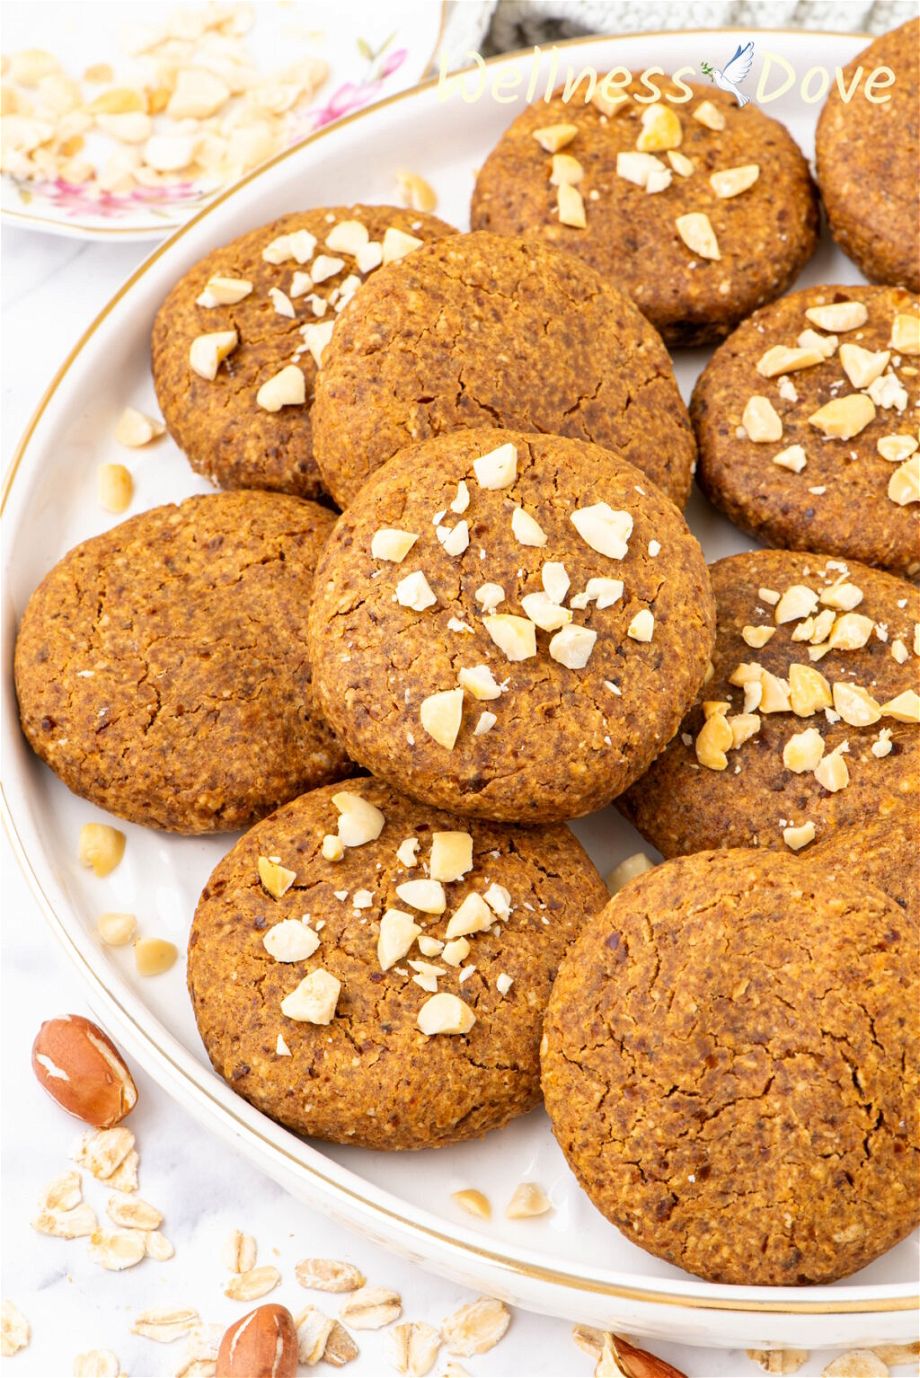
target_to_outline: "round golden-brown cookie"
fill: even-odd
[[[547,1012],[542,1050],[542,1088],[556,1138],[590,1199],[630,1240],[667,1261],[714,1282],[751,1285],[796,1285],[827,1282],[853,1273],[896,1244],[917,1224],[920,1150],[915,1116],[918,1062],[917,926],[878,889],[832,883],[820,868],[792,857],[744,850],[703,853],[667,862],[628,884],[583,931],[559,969]]]
[[[644,475],[608,450],[569,439],[496,430],[463,430],[405,449],[371,479],[340,519],[317,573],[311,632],[314,681],[322,707],[356,761],[414,796],[459,813],[522,822],[566,819],[602,806],[634,780],[672,735],[703,680],[713,637],[713,605],[703,553],[675,507]]]
[[[876,39],[843,70],[842,84],[848,92],[863,73],[853,97],[845,101],[838,85],[834,84],[819,117],[816,134],[816,163],[818,182],[834,238],[870,280],[903,285],[920,293],[920,182],[917,171],[920,160],[920,20],[915,19]],[[865,97],[865,80],[879,67],[891,68],[895,78],[890,87],[878,87],[874,102]]]
[[[842,828],[814,847],[808,854],[808,864],[820,868],[820,872],[844,894],[855,884],[868,884],[884,892],[906,912],[914,923],[920,924],[920,849],[917,844],[916,811],[903,810],[895,817],[876,817],[864,823]]]
[[[537,242],[479,233],[454,236],[376,274],[353,308],[344,312],[317,383],[313,422],[316,456],[327,487],[341,507],[347,505],[374,469],[410,443],[463,427],[496,425],[524,431],[564,435],[614,449],[651,477],[679,506],[687,500],[696,446],[667,352],[655,332],[626,296],[604,283],[591,267]]]
[[[882,819],[892,824],[915,817],[920,786],[920,736],[917,689],[920,594],[910,583],[876,569],[823,556],[759,549],[724,559],[709,566],[719,619],[711,676],[674,740],[619,803],[623,812],[666,857],[718,847],[754,846],[799,849],[848,825]]]
[[[710,499],[735,523],[767,544],[832,553],[902,571],[920,568],[920,453],[912,419],[920,402],[920,300],[894,287],[816,287],[793,293],[754,313],[716,352],[696,383],[690,408],[700,447],[699,482]]]
[[[257,492],[206,495],[147,511],[74,548],[52,569],[29,600],[20,625],[14,660],[22,728],[33,748],[72,791],[125,819],[182,834],[242,828],[307,788],[340,778],[350,767],[343,750],[316,710],[306,649],[306,624],[316,559],[335,522],[327,510],[296,498]]]
[[[471,208],[472,227],[512,235],[535,235],[591,264],[608,281],[629,294],[670,345],[698,345],[723,338],[741,318],[787,289],[817,246],[817,198],[804,156],[785,128],[751,103],[739,109],[732,95],[701,85],[680,86],[656,77],[660,99],[646,104],[654,93],[637,80],[627,88],[627,98],[609,113],[586,100],[583,86],[568,103],[558,93],[550,102],[537,101],[515,119],[479,172]],[[556,182],[578,178],[563,191]],[[564,203],[577,196],[573,215]],[[695,237],[708,228],[710,243]]]
[[[362,778],[312,792],[290,803],[247,833],[215,869],[199,901],[190,937],[188,979],[199,1030],[215,1069],[247,1100],[293,1130],[333,1141],[385,1149],[435,1147],[477,1136],[532,1108],[539,1098],[539,1045],[542,1016],[559,962],[583,923],[605,903],[605,886],[573,835],[564,827],[525,829],[461,820],[412,802],[374,779]],[[324,859],[343,850],[339,832],[350,840],[339,860]]]
[[[168,429],[195,469],[220,487],[274,489],[310,498],[322,495],[322,483],[313,456],[310,412],[318,365],[338,312],[383,256],[389,262],[427,242],[453,233],[452,227],[425,213],[390,207],[357,205],[295,212],[245,234],[206,255],[176,283],[157,313],[152,336],[153,375],[159,402]],[[196,338],[220,332],[236,333],[237,343],[217,367],[213,379],[202,376],[190,365],[190,351]],[[302,399],[269,411],[258,401],[261,388],[282,370],[294,366],[303,376],[302,386],[293,375],[294,395],[301,389]]]

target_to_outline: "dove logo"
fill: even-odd
[[[733,56],[724,68],[715,68],[706,61],[701,63],[701,71],[722,90],[733,93],[740,108],[749,103],[750,98],[739,89],[750,73],[754,52],[754,42],[750,41],[738,46]]]

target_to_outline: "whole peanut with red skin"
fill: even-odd
[[[37,1080],[59,1105],[70,1114],[98,1128],[111,1128],[125,1118],[136,1105],[138,1097],[136,1085],[122,1056],[107,1035],[93,1022],[80,1015],[66,1015],[43,1023],[33,1043],[32,1064]]]

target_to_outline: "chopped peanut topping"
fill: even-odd
[[[691,212],[676,218],[675,224],[678,234],[687,248],[700,257],[710,260],[720,260],[721,256],[716,236],[708,216],[701,212]]]

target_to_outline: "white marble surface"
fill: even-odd
[[[225,1299],[221,1246],[230,1229],[241,1228],[257,1237],[260,1261],[277,1263],[284,1281],[271,1297],[293,1308],[336,1301],[298,1288],[292,1265],[305,1255],[353,1259],[373,1281],[394,1287],[404,1296],[405,1318],[437,1322],[468,1298],[455,1287],[381,1251],[292,1200],[197,1126],[144,1075],[137,1076],[142,1100],[131,1119],[141,1156],[141,1195],[165,1212],[164,1230],[177,1249],[173,1261],[160,1264],[150,1261],[122,1274],[105,1273],[88,1260],[85,1241],[66,1242],[39,1235],[29,1226],[37,1193],[63,1169],[80,1128],[46,1097],[32,1077],[28,1052],[40,1021],[64,1012],[90,1013],[78,980],[51,937],[3,838],[2,980],[2,1291],[30,1320],[33,1335],[30,1347],[2,1364],[16,1378],[54,1378],[71,1372],[74,1355],[89,1348],[112,1348],[129,1378],[158,1378],[178,1372],[184,1359],[184,1341],[166,1347],[131,1335],[132,1317],[144,1308],[173,1305],[194,1306],[205,1321],[226,1326],[249,1308]],[[21,431],[55,369],[85,327],[147,250],[140,244],[91,244],[6,229],[3,235],[3,461],[6,466]],[[571,1378],[591,1372],[591,1361],[573,1346],[566,1323],[518,1312],[505,1339],[492,1353],[462,1362],[471,1374]],[[760,1372],[742,1353],[671,1346],[656,1349],[692,1378],[740,1378]],[[359,1335],[361,1356],[347,1371],[359,1378],[391,1372],[384,1332]],[[88,1179],[87,1196],[101,1214],[107,1198],[101,1184]],[[820,1375],[831,1354],[813,1353],[802,1374]]]

